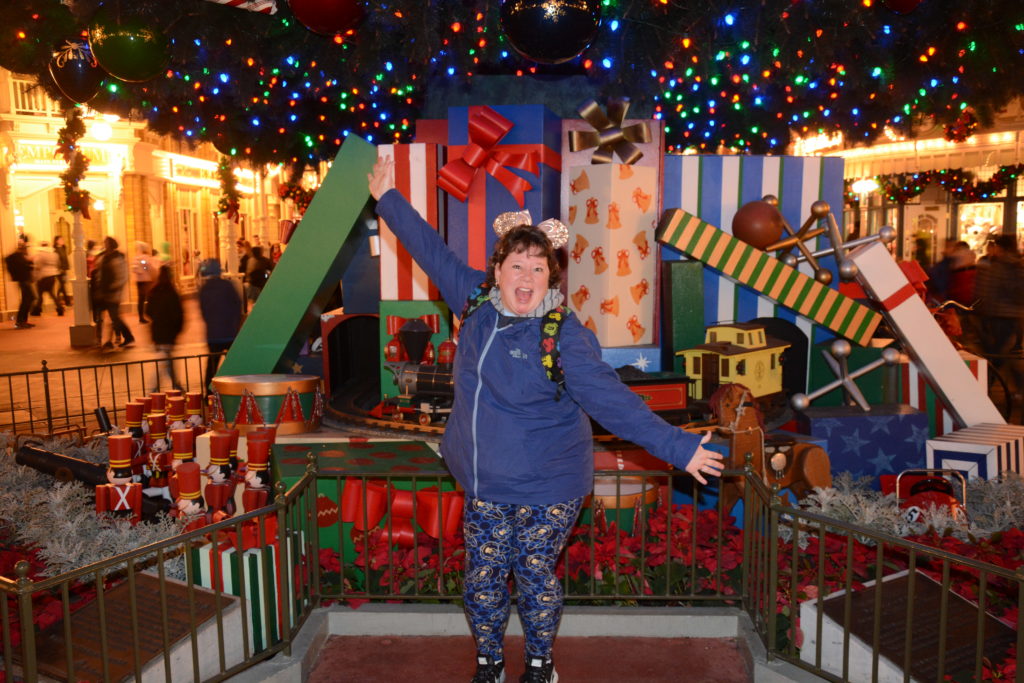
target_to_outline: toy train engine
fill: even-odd
[[[385,354],[387,361],[384,365],[394,375],[399,391],[398,396],[386,402],[385,412],[398,422],[414,418],[422,425],[426,426],[434,422],[446,420],[450,413],[454,394],[452,367],[455,347],[451,340],[447,340],[438,347],[436,358],[430,339],[434,331],[420,319],[406,321],[389,344]]]

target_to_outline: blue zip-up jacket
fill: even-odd
[[[559,346],[567,391],[556,401],[556,384],[548,379],[540,361],[540,318],[523,318],[501,328],[499,312],[486,303],[464,321],[454,362],[454,403],[441,445],[441,453],[453,475],[469,495],[491,502],[536,505],[549,505],[589,494],[593,481],[593,443],[588,414],[614,434],[637,444],[680,469],[686,466],[699,445],[700,437],[672,426],[651,412],[638,396],[622,383],[613,369],[602,360],[597,338],[571,314],[562,325]],[[451,310],[460,312],[472,290],[485,280],[486,273],[466,266],[396,190],[390,190],[381,197],[375,209],[422,268],[431,277]]]

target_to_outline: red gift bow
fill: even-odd
[[[433,333],[436,334],[440,331],[439,322],[439,314],[424,314],[416,318],[406,318],[395,315],[390,315],[386,316],[386,329],[388,335],[394,335],[398,333],[403,325],[411,320],[419,319],[428,325]]]
[[[388,511],[388,501],[390,497],[390,522],[386,530],[390,543],[409,549],[415,545],[415,528],[413,524],[413,491],[397,490],[378,480],[366,480],[365,487],[362,479],[350,477],[346,479],[342,495],[341,522],[352,522],[355,530],[364,531],[377,526]],[[439,494],[436,485],[415,491],[415,520],[424,533],[434,539],[454,534],[461,525],[464,494],[456,491],[444,491]]]
[[[515,198],[520,208],[525,205],[525,193],[532,189],[532,184],[508,170],[505,165],[537,175],[539,170],[536,152],[513,154],[496,148],[500,140],[514,127],[513,123],[489,107],[477,108],[470,116],[468,126],[470,144],[465,147],[460,158],[448,162],[439,172],[438,186],[462,202],[467,200],[470,187],[481,168],[500,182]]]

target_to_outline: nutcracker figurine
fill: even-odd
[[[141,519],[142,499],[142,484],[132,482],[132,453],[134,449],[133,438],[127,434],[108,436],[109,466],[107,473],[108,484],[96,485],[96,512],[114,517],[124,517],[130,519],[132,526]]]
[[[214,515],[214,521],[221,521],[215,517],[221,512],[224,517],[229,517],[233,515],[236,509],[234,499],[237,483],[233,477],[233,470],[230,460],[230,454],[232,435],[224,431],[215,431],[210,436],[210,463],[207,469],[208,483],[204,490],[204,495],[209,509]]]
[[[178,490],[171,516],[177,518],[184,526],[183,532],[187,532],[207,526],[206,507],[201,492],[200,483],[201,469],[195,461],[182,464],[177,470]]]
[[[186,393],[186,423],[194,430],[196,437],[206,431],[205,422],[202,413],[202,408],[203,400],[202,393],[197,391]]]
[[[172,467],[175,471],[184,463],[194,461],[194,434],[191,428],[179,428],[171,430],[171,437],[173,458]]]
[[[152,392],[149,397],[151,402],[151,410],[155,413],[166,413],[166,404],[167,394],[162,392]]]
[[[144,490],[145,495],[153,497],[161,496],[173,502],[168,486],[168,477],[172,468],[171,463],[170,444],[167,438],[166,423],[166,415],[162,413],[152,413],[147,416],[149,431],[146,437],[146,463],[144,467],[144,474],[148,479],[147,486]]]
[[[171,430],[181,429],[187,427],[191,428],[191,425],[186,423],[185,398],[181,396],[168,396],[167,401],[167,411],[169,426]]]
[[[269,461],[271,441],[268,437],[258,438],[253,434],[247,437],[247,470],[245,476],[245,488],[243,492],[243,506],[245,513],[267,505],[270,497]]]

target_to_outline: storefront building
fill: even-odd
[[[985,129],[978,125],[962,141],[941,126],[919,131],[915,139],[882,138],[872,146],[842,149],[843,139],[818,137],[796,141],[793,154],[844,156],[848,199],[843,216],[848,234],[872,235],[885,225],[897,227],[900,236],[895,246],[897,257],[919,260],[926,268],[940,258],[946,240],[965,240],[980,257],[989,236],[1004,233],[1016,235],[1019,245],[1024,247],[1024,180],[1019,172],[1023,161],[1024,109],[1016,100],[994,117],[993,125]]]
[[[144,124],[84,111],[86,132],[79,142],[80,151],[91,161],[80,186],[90,193],[89,215],[69,211],[60,175],[68,166],[57,152],[58,132],[66,125],[62,111],[34,82],[0,69],[0,252],[5,255],[14,250],[19,237],[28,237],[31,250],[61,234],[67,243],[73,272],[76,264],[75,249],[82,249],[80,264],[84,264],[84,248],[90,241],[100,244],[105,236],[113,236],[130,260],[138,249],[152,249],[173,268],[179,288],[186,293],[195,289],[198,263],[207,257],[219,257],[230,272],[237,272],[236,240],[245,239],[266,249],[279,240],[280,218],[295,218],[293,203],[280,200],[277,190],[282,178],[282,167],[235,168],[236,187],[241,197],[237,221],[217,212],[222,190],[218,167],[220,155],[210,144],[191,145],[148,132]],[[19,301],[18,287],[3,269],[0,306],[5,321],[11,319]],[[125,287],[126,304],[134,301],[134,287]],[[72,282],[79,273],[70,272],[67,278]],[[80,226],[80,241],[76,239],[76,225]]]

